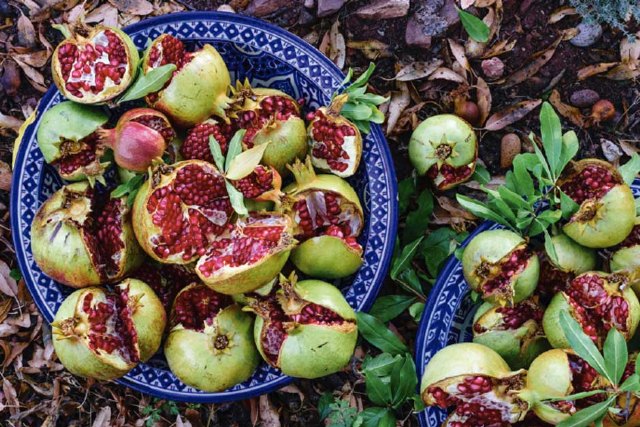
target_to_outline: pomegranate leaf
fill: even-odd
[[[217,167],[219,171],[224,172],[224,161],[225,159],[220,146],[219,142],[215,139],[213,135],[209,135],[209,146],[212,156]]]
[[[456,194],[456,199],[461,206],[476,216],[481,218],[490,220],[506,226],[510,228],[513,228],[512,224],[505,220],[505,218],[499,213],[495,211],[487,205],[482,202],[461,194]]]
[[[140,174],[136,174],[132,177],[126,182],[119,185],[111,192],[110,196],[113,198],[118,198],[128,194],[127,201],[127,206],[132,206],[136,196],[146,177],[146,174],[142,173]]]
[[[413,394],[418,382],[415,365],[410,355],[404,355],[402,363],[395,366],[391,374],[390,383],[391,388],[393,391],[391,403],[392,407],[396,409],[401,405]]]
[[[395,318],[416,301],[415,297],[408,295],[389,295],[377,298],[373,306],[370,311],[370,314],[376,317],[383,322],[387,322]]]
[[[584,332],[578,322],[565,311],[561,311],[559,317],[561,327],[571,347],[579,357],[583,359],[599,373],[605,377],[609,382],[613,384],[613,376],[608,370],[603,357],[593,342]]]
[[[378,319],[364,312],[356,312],[358,328],[363,337],[371,344],[381,350],[393,354],[398,354],[407,353],[409,350],[405,344]]]
[[[238,215],[244,216],[248,215],[248,211],[244,203],[244,198],[241,192],[236,189],[228,180],[225,180],[225,184],[229,197],[232,206],[235,211]]]
[[[596,422],[607,414],[608,408],[614,403],[618,396],[613,395],[604,401],[581,410],[570,417],[564,420],[557,425],[559,427],[584,427],[589,425],[593,422]]]
[[[560,205],[562,213],[562,217],[565,219],[569,219],[579,208],[578,204],[561,190],[559,188],[560,198]]]
[[[369,407],[360,413],[355,421],[361,420],[362,422],[361,427],[392,427],[396,426],[397,422],[396,418],[390,409],[381,407]],[[355,422],[352,426],[356,426]]]
[[[394,257],[393,263],[390,274],[392,279],[396,280],[401,273],[409,267],[413,259],[420,244],[424,238],[424,236],[421,236],[415,240],[404,247],[400,253]]]
[[[563,143],[561,126],[559,117],[555,112],[552,106],[548,102],[544,102],[539,115],[542,141],[551,174],[551,178],[555,181],[559,174],[558,166],[560,163]]]
[[[486,43],[489,39],[490,30],[488,26],[482,20],[475,16],[458,8],[458,14],[463,26],[471,39],[481,43]]]
[[[562,148],[560,158],[560,162],[558,166],[558,175],[560,175],[568,163],[574,158],[577,153],[579,149],[579,141],[577,136],[575,132],[572,130],[565,133],[562,137]]]
[[[544,243],[545,251],[547,255],[550,259],[551,263],[555,265],[559,265],[560,264],[558,256],[553,242],[550,235],[546,229],[544,231],[545,238]]]
[[[640,391],[640,377],[639,375],[634,373],[634,374],[628,377],[623,383],[620,387],[620,390],[623,392],[631,391],[636,392]]]
[[[418,237],[424,234],[430,221],[434,206],[433,196],[430,190],[424,189],[417,198],[417,208],[408,214],[405,224],[405,228],[402,237],[402,242],[405,244],[414,240]]]
[[[565,401],[578,400],[593,396],[602,393],[607,392],[604,390],[597,389],[599,390],[594,390],[583,392],[572,394],[571,395],[552,398],[541,399],[545,402],[554,402]]]
[[[603,347],[603,353],[605,362],[607,369],[612,375],[615,385],[618,385],[624,373],[628,360],[628,350],[626,341],[622,334],[615,328],[609,329],[609,331]]]
[[[365,374],[365,384],[367,396],[374,404],[382,406],[386,406],[391,403],[392,397],[392,393],[391,388],[389,382],[383,382],[378,376],[371,374]]]
[[[142,98],[151,93],[157,92],[162,89],[172,76],[177,67],[175,64],[167,64],[150,70],[147,74],[140,72],[134,82],[127,90],[117,101],[118,104],[129,101]]]
[[[416,302],[409,307],[409,313],[412,317],[417,324],[420,320],[424,311],[425,305],[424,303],[420,302]]]
[[[242,152],[242,141],[246,132],[246,129],[239,129],[234,135],[229,143],[225,164],[224,173],[228,172],[230,165],[234,158]]]
[[[238,180],[243,178],[250,174],[255,168],[255,167],[259,165],[264,153],[270,142],[268,142],[263,144],[257,145],[239,154],[231,161],[226,174],[227,179],[234,180]]]
[[[636,153],[634,153],[630,160],[618,169],[624,180],[628,185],[631,185],[636,177],[640,171],[640,156]]]

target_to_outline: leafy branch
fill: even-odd
[[[345,89],[343,93],[348,95],[347,101],[340,110],[340,114],[354,123],[362,133],[370,133],[370,123],[382,124],[385,118],[383,113],[379,110],[377,106],[389,100],[389,98],[367,92],[367,83],[375,69],[375,63],[370,63],[368,69],[358,78]],[[341,85],[342,86],[350,82],[353,76],[353,70],[351,67]],[[333,94],[332,100],[339,96],[338,92]]]

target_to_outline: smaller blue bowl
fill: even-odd
[[[416,342],[415,357],[418,376],[421,381],[425,367],[436,353],[447,345],[464,342],[471,342],[473,337],[472,327],[474,314],[481,303],[474,303],[470,297],[470,290],[463,276],[462,264],[455,256],[451,256],[440,273],[431,292],[420,322]],[[418,414],[420,427],[440,427],[448,415],[446,411],[435,407],[428,407]],[[485,221],[477,227],[460,246],[465,247],[473,237],[486,230],[504,228],[500,225],[489,221]],[[640,179],[636,179],[632,186],[634,197],[640,197]]]

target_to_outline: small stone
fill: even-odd
[[[605,138],[601,138],[600,142],[604,157],[610,162],[614,163],[618,161],[623,154],[623,152],[620,147],[613,142]]]
[[[220,5],[217,10],[223,12],[235,13],[235,10],[230,5],[224,4],[222,5]]]
[[[595,91],[590,89],[583,89],[572,93],[570,97],[570,103],[574,106],[580,108],[585,108],[590,107],[597,102],[600,98],[599,94]]]
[[[374,20],[383,19],[388,19],[402,17],[407,15],[410,5],[409,0],[375,0],[374,2],[359,9],[355,13],[359,18]]]
[[[505,66],[502,60],[498,57],[495,57],[481,61],[481,67],[485,76],[489,80],[496,80],[502,77],[504,73]]]
[[[304,7],[308,9],[311,9],[315,7],[315,0],[305,0],[304,3]]]
[[[289,9],[295,6],[298,1],[294,0],[252,0],[246,10],[247,14],[259,17],[267,16],[273,13],[285,8]]]
[[[405,40],[408,45],[424,48],[430,48],[432,37],[439,37],[444,36],[448,28],[458,23],[459,21],[456,4],[454,0],[427,0],[422,3],[420,8],[409,18],[406,29],[405,36]]]
[[[521,151],[521,142],[519,137],[514,133],[510,133],[503,136],[501,140],[501,153],[500,162],[501,168],[511,168],[513,160]]]
[[[578,34],[570,40],[571,44],[578,47],[587,47],[597,42],[597,41],[601,36],[603,31],[601,25],[597,23],[588,24],[583,21],[577,26]]]
[[[333,14],[337,12],[344,5],[346,0],[318,0],[318,6],[317,13],[318,17],[325,17]]]

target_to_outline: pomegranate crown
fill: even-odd
[[[304,185],[309,183],[315,180],[317,176],[314,170],[312,163],[311,157],[307,156],[303,164],[298,158],[293,165],[289,164],[287,167],[294,175],[297,185]]]

